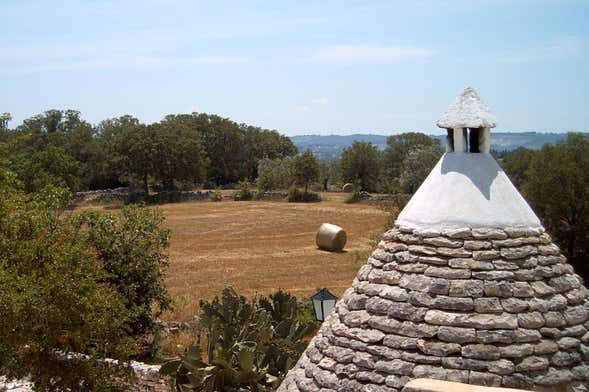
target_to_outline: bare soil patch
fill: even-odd
[[[218,202],[191,202],[159,205],[166,217],[166,224],[172,231],[170,254],[170,266],[166,284],[176,303],[175,310],[165,315],[164,319],[188,321],[198,314],[198,302],[202,299],[209,299],[221,292],[224,287],[231,286],[244,295],[267,294],[280,288],[299,296],[312,294],[317,288],[326,287],[339,296],[349,287],[359,267],[366,262],[366,257],[373,244],[371,239],[382,232],[388,213],[373,205],[344,203],[345,194],[322,194],[324,201],[317,203],[296,203],[261,201],[241,202],[228,201]],[[319,250],[315,244],[315,233],[324,221],[344,227],[349,237],[344,253],[332,253]]]

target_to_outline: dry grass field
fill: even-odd
[[[198,302],[202,299],[208,299],[221,292],[224,287],[231,286],[244,295],[266,294],[280,288],[299,296],[312,294],[316,288],[326,287],[339,296],[349,287],[358,268],[364,263],[373,243],[372,238],[382,232],[388,213],[373,205],[344,203],[345,194],[323,194],[324,202],[307,204],[263,201],[239,202],[230,201],[216,202],[190,202],[160,205],[166,217],[166,224],[172,231],[170,254],[170,265],[166,284],[175,301],[175,310],[162,317],[169,320],[189,321],[198,313]],[[344,253],[321,252],[315,245],[315,232],[323,221],[342,226],[347,231],[348,240]]]

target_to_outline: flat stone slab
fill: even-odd
[[[493,387],[488,387],[445,381],[436,380],[430,379],[420,378],[409,381],[402,390],[404,392],[527,392],[520,389]]]

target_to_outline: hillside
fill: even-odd
[[[382,150],[386,147],[386,140],[388,136],[383,135],[363,134],[354,134],[352,135],[312,135],[294,136],[290,137],[293,142],[297,147],[301,151],[311,150],[315,155],[322,159],[338,159],[343,148],[350,146],[355,141],[363,141],[372,143]],[[496,150],[511,150],[521,147],[532,149],[538,149],[546,143],[554,143],[566,139],[566,133],[512,132],[492,132],[492,148]],[[438,138],[443,143],[445,139],[445,135],[432,135],[432,137]]]

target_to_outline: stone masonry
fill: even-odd
[[[467,228],[436,230],[397,226],[385,234],[378,247],[358,273],[354,281],[279,389],[283,392],[346,391],[400,391],[411,378],[428,378],[481,385],[536,389],[589,380],[589,311],[588,292],[549,236],[542,228],[471,229]]]

